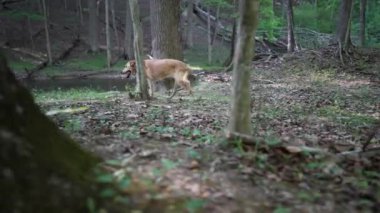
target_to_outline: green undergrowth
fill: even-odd
[[[184,53],[185,61],[190,65],[191,69],[196,70],[217,71],[222,70],[223,68],[223,64],[227,57],[229,52],[227,48],[221,45],[219,45],[213,49],[213,53],[212,62],[208,64],[207,46],[203,45],[197,45],[193,47],[193,48],[185,50]]]
[[[106,57],[105,53],[101,52],[99,53],[91,53],[79,56],[78,58],[70,58],[52,65],[48,66],[41,71],[40,72],[50,76],[67,73],[67,72],[88,71],[102,71],[106,70],[107,66],[106,61]],[[34,68],[37,66],[35,62],[33,62],[28,59],[18,60],[19,59],[10,60],[10,66],[13,71],[22,73],[27,69],[29,70]],[[118,62],[111,67],[111,71],[120,71],[123,67],[125,65],[126,61],[121,58]]]
[[[60,89],[47,91],[43,90],[33,90],[32,92],[37,102],[42,102],[63,101],[74,101],[97,100],[106,100],[112,97],[118,96],[119,92],[114,91],[106,92],[95,89],[89,88],[81,88],[79,89],[70,89],[66,90]]]

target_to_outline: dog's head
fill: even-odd
[[[128,62],[125,66],[121,73],[123,74],[127,74],[127,77],[125,78],[129,78],[131,74],[134,75],[136,74],[136,61],[134,60],[132,60]]]

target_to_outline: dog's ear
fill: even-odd
[[[132,60],[129,62],[130,66],[135,66],[136,65],[136,61],[134,60]]]

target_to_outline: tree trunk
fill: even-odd
[[[88,0],[89,16],[89,39],[90,47],[92,52],[97,52],[98,50],[98,18],[97,9],[96,0]]]
[[[116,41],[116,45],[118,52],[119,55],[120,53],[120,42],[118,34],[117,25],[115,15],[115,0],[111,0],[111,11],[112,21],[114,32],[115,39]]]
[[[111,38],[110,31],[109,14],[109,0],[105,0],[105,13],[106,31],[106,37],[107,55],[107,67],[108,71],[110,71],[111,65],[112,56],[111,53]]]
[[[284,0],[286,1],[287,13],[287,35],[288,33],[287,40],[287,51],[290,52],[294,52],[295,48],[294,28],[293,11],[292,0]]]
[[[96,197],[93,188],[97,187],[93,177],[92,168],[98,163],[99,159],[84,151],[54,124],[38,107],[34,102],[31,94],[17,80],[6,64],[4,57],[0,55],[0,151],[0,166],[3,170],[0,174],[0,198],[1,202],[0,212],[87,212],[86,201],[89,197]]]
[[[337,27],[337,34],[336,36],[341,50],[346,50],[349,48],[350,44],[350,38],[349,40],[350,30],[351,16],[352,12],[353,0],[341,0],[339,15]]]
[[[211,44],[213,46],[215,41],[217,37],[219,26],[218,27],[220,16],[220,5],[218,5],[217,8],[215,17],[214,30],[212,39]]]
[[[366,14],[367,0],[360,0],[360,34],[359,36],[360,44],[363,48],[365,45],[365,38],[366,20]]]
[[[82,4],[82,0],[78,0],[78,9],[80,20],[80,25],[83,26],[84,25],[83,14]]]
[[[48,64],[51,65],[52,63],[52,57],[50,41],[49,31],[48,27],[49,29],[48,21],[47,8],[45,0],[42,0],[42,4],[44,16],[45,36],[46,34],[46,44],[48,59]]]
[[[151,24],[152,46],[152,53],[153,57],[158,58],[172,58],[180,60],[183,60],[183,56],[182,47],[180,39],[181,34],[180,33],[179,21],[180,21],[180,0],[150,0],[151,18]]]
[[[132,22],[130,8],[128,0],[126,3],[126,7],[125,26],[125,30],[124,49],[124,54],[126,59],[130,59],[134,58],[133,41],[133,24]]]
[[[148,85],[145,73],[145,68],[143,60],[143,37],[140,17],[139,12],[139,8],[137,0],[129,0],[130,6],[130,10],[133,24],[134,38],[134,50],[135,58],[137,69],[137,83],[136,88],[142,100],[148,100],[149,98]]]
[[[255,34],[258,23],[259,0],[240,0],[239,11],[240,15],[238,29],[238,39],[235,52],[233,66],[233,74],[232,103],[229,122],[228,131],[234,133],[251,134],[251,126],[250,103],[251,98],[250,93],[251,88],[250,83],[251,61],[254,54],[254,50]]]
[[[33,37],[32,28],[30,18],[28,15],[27,20],[28,30],[30,41],[31,49],[33,50],[35,49],[35,45]]]
[[[208,64],[211,64],[212,60],[212,41],[211,24],[211,20],[210,15],[211,17],[210,10],[210,6],[208,6],[207,9],[208,15],[209,13],[207,20],[207,30],[208,46]]]
[[[187,22],[186,38],[186,46],[190,48],[193,48],[194,44],[193,43],[193,27],[194,23],[193,16],[194,4],[194,0],[188,0],[187,13]]]
[[[235,52],[236,41],[237,33],[237,22],[238,22],[237,18],[234,18],[233,23],[232,34],[231,43],[230,52],[229,56],[224,63],[224,67],[225,66],[227,67],[225,71],[230,71],[232,70],[228,67],[232,67],[232,63]],[[235,6],[235,9],[234,11],[238,12],[238,10]],[[236,0],[234,0],[234,6],[235,4],[236,6]]]

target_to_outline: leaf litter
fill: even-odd
[[[260,141],[256,146],[248,146],[240,141],[226,142],[223,136],[228,122],[229,94],[231,83],[231,73],[203,74],[195,88],[195,95],[190,97],[183,93],[168,102],[165,97],[158,94],[158,98],[148,102],[130,100],[124,92],[104,101],[58,103],[39,103],[45,111],[58,108],[67,109],[87,109],[63,114],[54,114],[50,117],[64,130],[68,132],[85,148],[114,163],[108,166],[123,187],[126,197],[139,194],[138,199],[148,199],[147,194],[154,194],[154,199],[184,198],[187,210],[205,212],[281,212],[286,210],[301,212],[376,212],[380,211],[380,151],[370,156],[350,155],[356,151],[360,154],[369,133],[379,121],[380,87],[372,78],[365,75],[344,73],[307,67],[301,62],[289,64],[278,58],[269,63],[265,62],[254,62],[255,71],[252,76],[252,101],[251,106],[253,130],[253,137]],[[374,130],[376,134],[370,139],[369,148],[373,150],[380,148],[380,130]],[[109,181],[109,176],[102,176],[100,181]],[[376,74],[378,79],[379,73],[368,70]],[[72,124],[68,125],[68,119]]]

